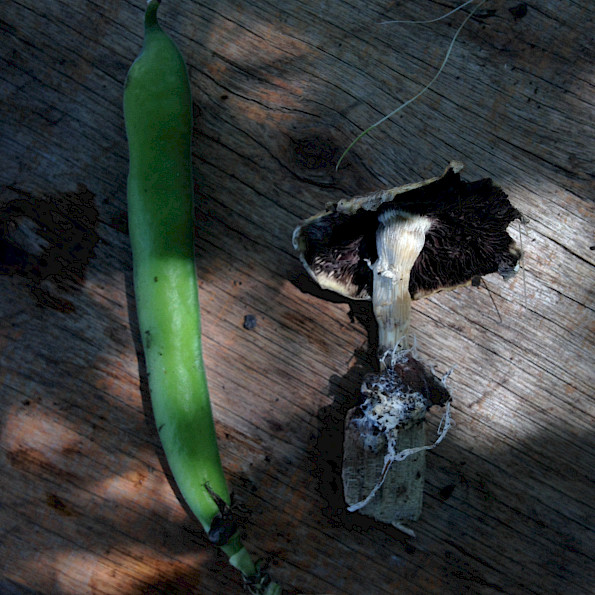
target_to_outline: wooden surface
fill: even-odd
[[[433,24],[378,25],[386,19],[432,19],[456,5],[438,0],[346,2],[251,0],[164,0],[160,20],[178,43],[188,63],[195,107],[196,237],[206,362],[224,467],[237,500],[246,510],[247,545],[254,555],[269,558],[274,578],[299,593],[386,593],[588,593],[595,585],[593,525],[594,394],[593,5],[585,0],[529,2],[523,18],[515,1],[488,0],[461,33],[447,66],[431,91],[357,144],[337,173],[333,164],[356,134],[417,92],[434,74],[465,11]],[[122,81],[141,44],[143,1],[8,0],[2,3],[1,85],[0,400],[1,405],[0,592],[70,594],[241,593],[241,580],[207,541],[178,500],[164,472],[157,434],[146,415],[147,395],[134,311],[125,198],[127,151],[121,109]],[[529,220],[524,232],[525,274],[509,282],[490,276],[485,285],[434,296],[414,305],[413,324],[421,356],[441,374],[455,366],[450,379],[455,425],[442,445],[429,453],[424,508],[414,538],[344,509],[340,476],[343,417],[368,369],[369,308],[320,293],[307,279],[290,244],[293,227],[331,201],[440,174],[452,158],[466,163],[465,178],[492,177]],[[256,318],[253,330],[243,328],[246,314]]]

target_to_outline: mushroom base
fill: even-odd
[[[349,411],[346,419],[342,477],[346,504],[353,506],[363,501],[375,490],[382,478],[384,480],[372,499],[357,511],[362,514],[403,529],[402,522],[419,520],[422,510],[425,475],[425,450],[421,450],[401,461],[395,462],[386,470],[385,460],[389,447],[387,437],[380,433],[375,435],[372,429],[369,434],[362,434],[359,408],[354,408]],[[394,445],[396,452],[425,445],[425,422],[421,420],[398,432]],[[374,447],[369,447],[372,442]]]
[[[425,452],[443,439],[448,427],[447,423],[434,445],[426,446],[425,416],[428,409],[435,404],[444,405],[451,398],[444,384],[427,371],[423,365],[411,355],[410,350],[394,354],[390,354],[383,360],[387,367],[379,374],[370,375],[365,378],[361,390],[364,403],[348,411],[346,418],[342,473],[345,498],[351,512],[356,510],[379,521],[391,524],[408,533],[412,533],[402,522],[418,520],[422,511],[425,471]]]

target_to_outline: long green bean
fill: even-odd
[[[259,592],[280,593],[280,588],[264,578],[242,544],[237,527],[231,523],[229,536],[219,521],[227,515],[230,499],[220,459],[202,355],[198,293],[196,280],[193,233],[193,185],[191,160],[192,108],[191,92],[185,64],[179,50],[157,22],[158,0],[149,0],[146,7],[143,49],[129,70],[124,89],[124,117],[129,146],[128,211],[130,239],[133,257],[134,288],[155,422],[171,472],[184,499],[210,536],[251,583],[261,583]]]

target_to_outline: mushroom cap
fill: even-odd
[[[423,247],[410,272],[409,293],[414,300],[439,291],[467,285],[481,276],[496,272],[507,278],[515,274],[522,254],[506,230],[513,220],[522,218],[521,213],[511,205],[505,193],[488,178],[469,183],[460,179],[463,164],[452,161],[442,176],[338,202],[325,211],[303,221],[294,231],[293,243],[305,268],[321,287],[353,299],[371,299],[373,278],[371,267],[377,259],[376,236],[380,215],[390,209],[428,217],[431,222]]]

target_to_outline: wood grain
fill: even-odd
[[[188,62],[195,107],[196,241],[206,363],[222,456],[231,488],[247,513],[247,547],[270,561],[272,575],[292,592],[346,594],[375,593],[587,593],[595,583],[593,557],[594,373],[593,8],[589,2],[530,2],[522,19],[510,12],[520,3],[488,0],[460,34],[445,70],[429,92],[357,143],[338,172],[334,164],[356,134],[415,94],[432,78],[466,9],[434,24],[377,24],[388,19],[433,19],[456,5],[432,0],[409,2],[164,0],[160,17]],[[0,260],[0,495],[0,591],[51,594],[241,593],[241,580],[209,544],[172,489],[151,418],[135,317],[125,203],[127,152],[121,106],[123,77],[141,46],[143,1],[84,2],[8,0],[1,11]],[[424,509],[413,538],[346,510],[340,489],[343,417],[372,361],[367,350],[375,338],[368,306],[347,303],[316,289],[303,272],[290,244],[293,227],[331,201],[438,175],[453,158],[465,162],[465,178],[492,177],[529,221],[522,231],[524,272],[509,283],[490,276],[483,286],[439,294],[414,304],[413,325],[421,356],[441,374],[454,367],[450,380],[455,425],[441,446],[428,453]],[[248,313],[257,319],[253,330],[242,326]]]

